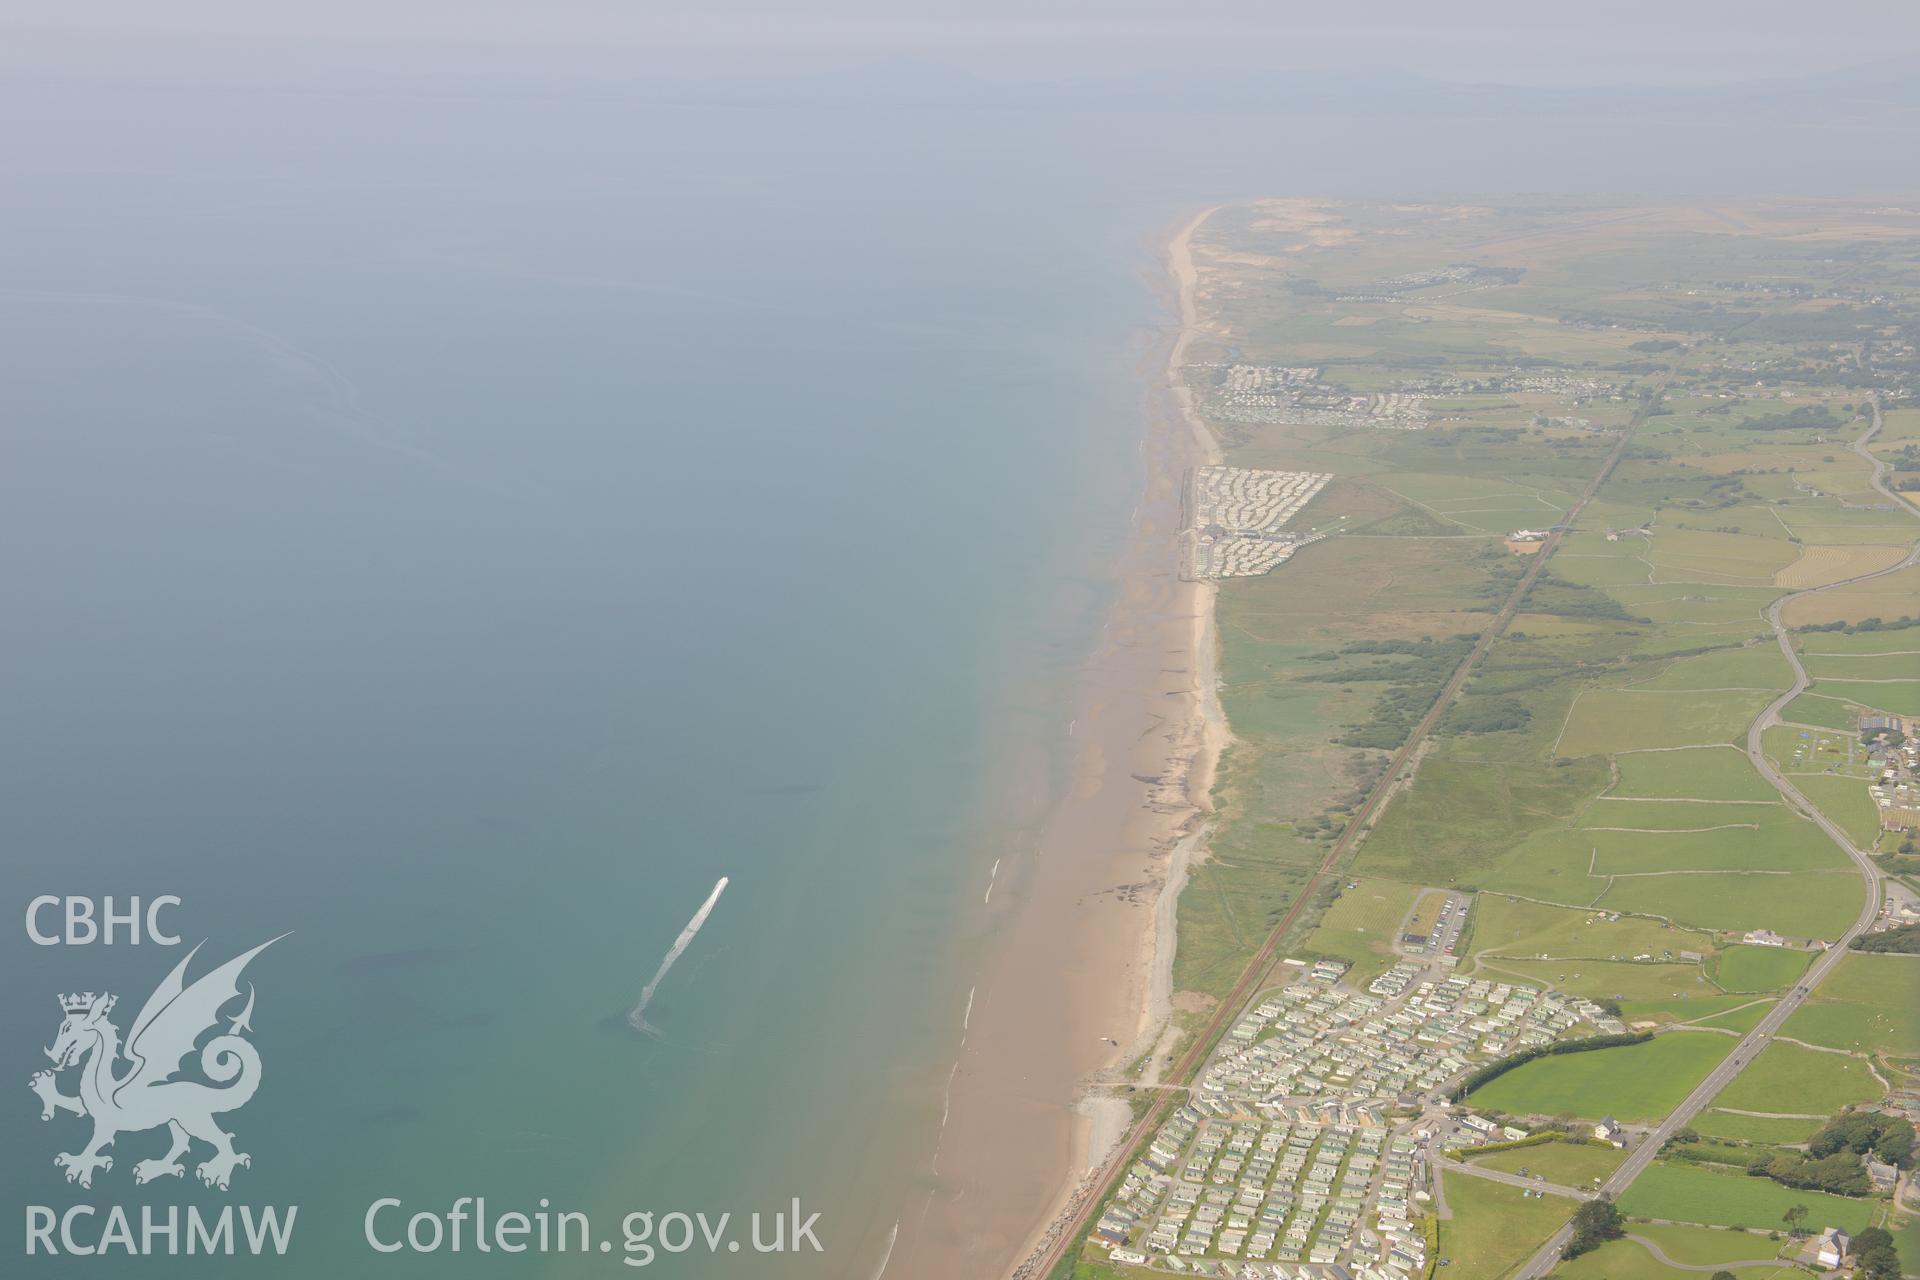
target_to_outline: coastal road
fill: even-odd
[[[1773,1039],[1783,1023],[1846,956],[1851,941],[1872,926],[1879,912],[1881,872],[1870,856],[1856,847],[1839,826],[1813,806],[1769,761],[1762,750],[1763,730],[1780,722],[1780,711],[1812,683],[1780,618],[1786,603],[1836,588],[1885,576],[1920,562],[1920,543],[1916,543],[1907,556],[1895,566],[1782,597],[1767,610],[1766,618],[1795,676],[1792,687],[1769,704],[1749,727],[1746,753],[1757,771],[1794,807],[1818,825],[1852,860],[1866,882],[1865,900],[1856,921],[1829,949],[1820,955],[1805,975],[1657,1128],[1647,1135],[1601,1188],[1602,1193],[1616,1200],[1651,1163],[1664,1144],[1740,1074]],[[1571,1235],[1570,1224],[1558,1230],[1516,1275],[1516,1280],[1534,1280],[1551,1272]],[[1866,447],[1882,424],[1880,404],[1875,399],[1872,426],[1851,447],[1874,464],[1873,486],[1905,509],[1911,510],[1885,483],[1887,468]]]
[[[1274,967],[1279,946],[1322,884],[1347,856],[1417,756],[1424,739],[1469,678],[1475,666],[1509,624],[1565,534],[1616,467],[1636,430],[1657,403],[1667,381],[1663,377],[1649,388],[1612,451],[1540,549],[1491,622],[1445,684],[1436,700],[1395,754],[1318,867],[1250,959],[1228,994],[1217,1004],[1210,1018],[1164,1079],[1191,1082],[1224,1031]],[[1010,1272],[1011,1280],[1028,1280],[1047,1275],[1071,1251],[1108,1189],[1131,1163],[1139,1146],[1165,1119],[1179,1095],[1167,1094],[1157,1099],[1128,1130],[1097,1174],[1090,1176],[1068,1210],[1048,1230],[1044,1243]]]

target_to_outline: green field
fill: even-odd
[[[1644,1246],[1631,1238],[1606,1243],[1595,1251],[1558,1265],[1552,1273],[1554,1280],[1700,1280],[1708,1273],[1698,1270],[1678,1269],[1661,1265]],[[1735,1267],[1738,1280],[1786,1280],[1804,1277],[1805,1273],[1781,1261],[1762,1267]],[[1645,1234],[1649,1226],[1636,1226],[1632,1234]],[[1761,1244],[1772,1247],[1762,1236]]]
[[[1883,658],[1911,657],[1920,652],[1920,627],[1852,633],[1831,632],[1802,634],[1797,640],[1799,651],[1810,664],[1834,658],[1868,661]]]
[[[1777,947],[1734,945],[1722,951],[1711,975],[1720,987],[1730,992],[1749,993],[1775,992],[1794,983],[1806,970],[1812,959],[1811,953]]]
[[[1920,956],[1849,953],[1785,1024],[1782,1033],[1814,1044],[1907,1057],[1920,1056],[1920,1019],[1913,1015],[1920,1006]]]
[[[1791,1111],[1830,1114],[1846,1106],[1880,1097],[1883,1091],[1863,1060],[1837,1053],[1810,1049],[1790,1043],[1776,1042],[1767,1046],[1713,1102],[1715,1106],[1751,1111]],[[1782,1106],[1782,1100],[1791,1100],[1791,1108]]]
[[[1810,821],[1783,806],[1699,806],[1736,810],[1724,815],[1725,823],[1706,830],[1594,829],[1586,826],[1576,832],[1556,833],[1551,843],[1589,853],[1590,874],[1597,877],[1646,875],[1674,871],[1786,871],[1842,869],[1850,865],[1845,854]]]
[[[1660,1000],[1622,1002],[1622,1017],[1630,1023],[1645,1020],[1660,1022],[1703,1022],[1713,1026],[1730,1025],[1719,1020],[1720,1015],[1734,1019],[1747,1017],[1747,1012],[1729,1012],[1756,1002],[1754,996],[1714,994],[1705,996]]]
[[[1629,752],[1618,755],[1619,784],[1607,794],[1614,796],[1683,799],[1777,801],[1778,795],[1752,767],[1742,750],[1730,746],[1658,752]]]
[[[1730,742],[1740,736],[1769,697],[1762,692],[1684,692],[1656,693],[1627,690],[1595,690],[1578,699],[1569,715],[1556,748],[1559,755],[1574,756],[1652,748],[1692,746]]]
[[[1498,859],[1501,853],[1543,826],[1570,824],[1582,802],[1599,792],[1609,775],[1604,760],[1583,761],[1570,766],[1506,765],[1494,769],[1443,747],[1422,765],[1413,789],[1397,797],[1386,809],[1358,855],[1354,866],[1359,873],[1438,885],[1472,880]]]
[[[1920,680],[1854,680],[1846,681],[1821,679],[1815,683],[1814,691],[1823,695],[1852,702],[1861,706],[1903,715],[1920,715]]]
[[[1611,910],[1666,914],[1681,924],[1729,930],[1769,927],[1789,937],[1835,938],[1844,932],[1858,914],[1866,892],[1859,876],[1851,870],[1791,875],[1714,874],[1617,878],[1598,900]]]
[[[1632,1233],[1653,1240],[1668,1257],[1681,1264],[1720,1265],[1734,1261],[1762,1260],[1774,1257],[1780,1248],[1780,1242],[1769,1240],[1766,1234],[1758,1232],[1741,1232],[1664,1223],[1642,1223],[1631,1226]]]
[[[1655,1161],[1620,1198],[1620,1209],[1630,1215],[1720,1226],[1781,1230],[1783,1213],[1798,1203],[1810,1208],[1807,1226],[1816,1230],[1829,1225],[1840,1225],[1853,1234],[1869,1225],[1874,1202],[1787,1188],[1768,1179],[1713,1171],[1699,1166]]]
[[[1450,1261],[1441,1274],[1479,1280],[1495,1280],[1525,1260],[1569,1217],[1574,1206],[1570,1199],[1554,1196],[1526,1198],[1520,1189],[1464,1174],[1444,1174],[1446,1201],[1454,1216],[1440,1222],[1439,1257]]]
[[[1811,725],[1838,730],[1847,730],[1853,727],[1857,713],[1842,701],[1809,691],[1801,694],[1786,705],[1781,714],[1783,720],[1792,723]]]
[[[1623,1001],[1677,1001],[1690,995],[1707,996],[1719,993],[1695,964],[1669,964],[1557,959],[1546,961],[1483,957],[1475,974],[1523,981],[1580,996]]]
[[[1624,1122],[1654,1121],[1673,1109],[1737,1043],[1732,1037],[1705,1033],[1680,1032],[1663,1034],[1641,1044],[1540,1058],[1509,1071],[1472,1094],[1475,1105],[1521,1115],[1571,1116],[1594,1121],[1609,1113]]]
[[[1496,952],[1512,958],[1583,957],[1602,959],[1648,953],[1661,957],[1682,951],[1709,952],[1714,944],[1711,935],[1677,928],[1666,922],[1632,915],[1609,921],[1605,914],[1546,904],[1492,893],[1482,893],[1477,901],[1472,942],[1476,953]]]
[[[1863,850],[1871,849],[1878,839],[1880,827],[1879,812],[1868,791],[1866,779],[1823,774],[1793,774],[1788,775],[1788,781],[1822,812],[1840,826],[1855,846]]]
[[[1825,1123],[1822,1119],[1743,1115],[1708,1107],[1699,1114],[1691,1126],[1704,1135],[1746,1142],[1769,1144],[1785,1144],[1805,1142]]]
[[[1905,1221],[1897,1223],[1892,1229],[1897,1251],[1908,1273],[1912,1274],[1914,1267],[1913,1259],[1920,1259],[1920,1215],[1916,1215]]]
[[[1472,1164],[1503,1172],[1518,1174],[1525,1170],[1528,1176],[1539,1175],[1552,1184],[1573,1187],[1584,1187],[1611,1174],[1625,1158],[1626,1153],[1617,1147],[1553,1142],[1535,1146],[1471,1157]]]
[[[1722,1014],[1693,1020],[1696,1025],[1737,1031],[1743,1034],[1761,1022],[1777,1001],[1769,999],[1758,1001]]]
[[[1343,958],[1355,965],[1350,981],[1363,984],[1387,969],[1394,961],[1393,945],[1399,927],[1421,891],[1418,886],[1371,877],[1346,886],[1304,944],[1306,950],[1315,954]]]
[[[1702,832],[1725,828],[1777,825],[1789,819],[1792,813],[1779,802],[1732,803],[1724,802],[1707,803],[1662,799],[1610,797],[1597,798],[1580,814],[1579,825],[1582,829],[1622,829],[1639,832]]]
[[[1636,689],[1663,690],[1757,689],[1783,693],[1793,682],[1792,671],[1776,643],[1762,643],[1735,649],[1710,653],[1676,661],[1657,676],[1634,685]]]

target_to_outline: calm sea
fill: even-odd
[[[627,1210],[731,1212],[818,1211],[822,1256],[659,1258],[666,1274],[867,1277],[924,1177],[963,1017],[989,870],[1044,810],[1065,728],[1064,689],[1101,619],[1105,567],[1127,522],[1142,427],[1133,363],[1154,323],[1152,233],[1174,213],[1075,163],[1058,173],[1015,120],[637,107],[619,100],[184,92],[80,96],[78,132],[101,151],[23,147],[34,181],[8,187],[0,309],[6,583],[0,796],[7,840],[4,1014],[10,1099],[0,1110],[1,1254],[23,1257],[23,1205],[299,1205],[287,1259],[132,1263],[129,1275],[620,1275],[620,1256],[374,1255],[361,1240],[368,1204],[398,1197],[381,1233],[397,1238],[408,1213],[485,1195],[492,1211],[582,1208],[612,1240]],[[25,1084],[60,1022],[57,991],[115,990],[121,1029],[183,949],[31,946],[18,922],[36,894],[181,897],[164,923],[204,948],[194,972],[290,930],[249,969],[264,1074],[258,1098],[223,1121],[253,1158],[226,1195],[183,1180],[135,1189],[131,1165],[165,1147],[161,1131],[123,1136],[90,1192],[66,1185],[51,1160],[83,1137],[74,1116],[43,1125]],[[732,882],[648,1010],[657,1041],[623,1032],[618,1021],[721,874]]]

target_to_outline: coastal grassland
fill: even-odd
[[[1760,1232],[1743,1232],[1666,1223],[1637,1223],[1630,1228],[1631,1232],[1654,1241],[1668,1257],[1682,1264],[1719,1266],[1729,1262],[1766,1259],[1774,1255],[1781,1245]]]
[[[1815,807],[1841,827],[1855,846],[1864,850],[1873,848],[1880,835],[1880,817],[1864,779],[1822,774],[1791,774],[1788,779]]]
[[[1733,1018],[1746,1016],[1732,1012],[1757,1000],[1754,996],[1711,993],[1700,996],[1688,996],[1680,998],[1622,1002],[1622,1017],[1630,1023],[1645,1021],[1660,1023],[1698,1023],[1702,1025],[1724,1025],[1716,1019],[1722,1016]]]
[[[1797,981],[1812,961],[1809,953],[1783,948],[1741,944],[1727,947],[1719,955],[1716,962],[1709,964],[1709,976],[1724,990],[1735,993],[1767,993],[1779,991]]]
[[[1810,1116],[1798,1118],[1776,1115],[1748,1115],[1717,1108],[1706,1108],[1695,1117],[1692,1127],[1707,1136],[1769,1145],[1801,1143],[1807,1141],[1825,1122],[1824,1118]]]
[[[1711,952],[1714,940],[1708,934],[1678,929],[1664,921],[1632,916],[1610,921],[1607,915],[1483,892],[1478,899],[1474,937],[1476,959],[1499,955],[1533,958],[1578,958],[1607,959],[1648,953],[1665,958],[1682,951]]]
[[[1467,1154],[1472,1164],[1503,1172],[1518,1174],[1525,1169],[1527,1176],[1539,1175],[1548,1182],[1564,1186],[1581,1187],[1610,1175],[1625,1158],[1625,1151],[1608,1145],[1590,1145],[1582,1143],[1553,1142],[1529,1147],[1481,1155]]]
[[[1346,959],[1354,965],[1350,981],[1363,984],[1390,967],[1394,960],[1393,946],[1401,923],[1421,893],[1421,887],[1383,879],[1370,878],[1348,883],[1327,910],[1318,927],[1307,937],[1304,948],[1309,953]]]
[[[1781,718],[1788,723],[1845,731],[1855,724],[1858,711],[1845,702],[1808,689],[1793,699],[1782,709]]]
[[[1582,827],[1560,838],[1588,848],[1595,876],[1622,876],[1689,871],[1743,870],[1748,871],[1789,871],[1843,869],[1846,857],[1811,821],[1782,806],[1772,806],[1761,821],[1742,821],[1740,815],[1729,814],[1729,821],[1705,829],[1673,830],[1626,826]]]
[[[1457,548],[1427,539],[1395,539],[1396,563],[1385,575],[1376,571],[1374,545],[1357,539],[1319,543],[1299,553],[1282,574],[1224,583],[1218,606],[1223,648],[1221,698],[1236,737],[1221,762],[1214,799],[1223,816],[1206,859],[1194,867],[1180,903],[1180,943],[1175,960],[1176,988],[1211,995],[1224,992],[1305,887],[1395,748],[1432,703],[1486,617],[1476,611],[1490,591],[1489,565],[1505,566],[1498,557],[1461,556]]]
[[[1085,1256],[1070,1255],[1049,1275],[1048,1280],[1136,1280],[1142,1273],[1139,1269],[1120,1266],[1091,1255]]]
[[[1883,428],[1875,442],[1878,447],[1897,446],[1907,443],[1920,442],[1920,407],[1887,409],[1883,415]]]
[[[1495,1279],[1521,1263],[1570,1216],[1574,1206],[1570,1200],[1555,1196],[1528,1199],[1519,1188],[1460,1173],[1442,1173],[1446,1201],[1453,1215],[1440,1221],[1439,1256],[1448,1262],[1444,1274]]]
[[[1920,679],[1886,678],[1866,680],[1815,680],[1813,691],[1830,698],[1840,699],[1862,707],[1885,711],[1904,716],[1920,715]]]
[[[1732,930],[1770,928],[1789,937],[1837,938],[1858,914],[1865,892],[1858,873],[1850,869],[1815,872],[1683,874],[1614,878],[1596,901],[1611,910],[1664,914],[1680,923],[1702,928]]]
[[[1648,620],[1649,626],[1636,651],[1653,654],[1692,650],[1707,646],[1741,645],[1766,632],[1763,612],[1782,592],[1773,588],[1662,584],[1613,587],[1608,593],[1618,599],[1622,608]]]
[[[1596,1121],[1607,1114],[1629,1123],[1656,1120],[1672,1110],[1737,1043],[1729,1036],[1674,1031],[1638,1044],[1537,1058],[1498,1077],[1470,1095],[1474,1105],[1520,1115],[1569,1116]]]
[[[1578,906],[1592,906],[1598,894],[1628,887],[1635,878],[1656,878],[1669,881],[1682,876],[1724,872],[1751,875],[1846,869],[1845,857],[1812,823],[1781,806],[1769,811],[1778,815],[1759,823],[1729,823],[1705,830],[1674,831],[1629,827],[1547,829],[1526,838],[1481,881],[1481,888]],[[1666,915],[1681,923],[1698,923],[1673,912],[1651,912]]]
[[[1555,749],[1557,754],[1571,757],[1637,749],[1710,745],[1734,741],[1770,699],[1764,691],[1726,690],[1686,690],[1670,692],[1649,692],[1636,689],[1589,690],[1574,703]]]
[[[1372,477],[1372,481],[1459,531],[1492,535],[1521,527],[1549,527],[1560,522],[1576,496],[1573,491],[1521,484],[1487,475],[1474,476],[1439,473],[1390,473]]]
[[[1784,656],[1775,644],[1755,643],[1676,660],[1653,678],[1634,683],[1630,688],[1650,691],[1751,689],[1778,693],[1792,684],[1792,672]]]
[[[1826,585],[1889,568],[1899,563],[1908,549],[1900,546],[1852,545],[1848,546],[1803,546],[1801,558],[1775,574],[1775,585],[1800,590]]]
[[[1544,764],[1486,767],[1463,738],[1441,742],[1421,765],[1413,786],[1390,803],[1363,845],[1354,865],[1362,872],[1450,885],[1470,881],[1504,851],[1536,829],[1570,823],[1582,802],[1606,783],[1605,761],[1592,759]]]
[[[1754,769],[1742,750],[1730,746],[1660,752],[1628,752],[1617,755],[1618,782],[1606,793],[1614,797],[1660,798],[1679,800],[1740,800],[1777,801],[1778,795]]]
[[[1792,1099],[1794,1110],[1831,1114],[1846,1106],[1879,1098],[1884,1090],[1864,1060],[1840,1053],[1805,1048],[1799,1045],[1777,1041],[1766,1048],[1713,1101],[1713,1105],[1736,1110],[1778,1111],[1782,1099]]]
[[[1761,999],[1733,1009],[1725,1013],[1692,1020],[1694,1026],[1731,1030],[1744,1034],[1760,1023],[1776,1002],[1771,999]]]
[[[1869,1224],[1873,1202],[1789,1188],[1764,1178],[1750,1177],[1738,1172],[1719,1172],[1701,1166],[1655,1161],[1618,1200],[1621,1210],[1629,1215],[1711,1225],[1747,1228],[1780,1228],[1787,1210],[1798,1203],[1809,1207],[1808,1226],[1840,1225],[1853,1234]]]
[[[1841,586],[1790,601],[1782,610],[1782,620],[1788,627],[1797,628],[1833,623],[1858,624],[1870,618],[1890,619],[1920,614],[1920,564],[1869,581]],[[1888,541],[1912,540],[1911,527]]]
[[[1920,956],[1850,952],[1784,1025],[1782,1034],[1811,1043],[1843,1049],[1908,1057],[1920,1056],[1920,1021],[1913,1012],[1920,1009]]]
[[[1790,811],[1777,801],[1690,803],[1602,795],[1585,808],[1578,819],[1580,828],[1590,830],[1621,830],[1658,833],[1698,833],[1731,827],[1754,828],[1778,825]]]
[[[1679,1269],[1663,1265],[1639,1242],[1631,1239],[1608,1241],[1592,1252],[1558,1264],[1552,1273],[1555,1280],[1699,1280],[1706,1272],[1696,1269]],[[1785,1261],[1763,1267],[1736,1267],[1738,1280],[1787,1280],[1805,1275]],[[1632,1234],[1644,1234],[1637,1226]]]
[[[1920,652],[1920,623],[1898,626],[1890,625],[1874,630],[1848,632],[1840,631],[1800,632],[1793,634],[1796,647],[1811,672],[1821,662],[1847,660],[1854,663],[1869,663],[1883,661],[1890,657],[1911,656]]]
[[[1798,558],[1799,550],[1783,537],[1756,537],[1738,533],[1721,533],[1669,527],[1664,512],[1657,522],[1655,535],[1650,539],[1647,558],[1655,570],[1649,580],[1655,583],[1704,582],[1718,585],[1773,586],[1775,575]]]

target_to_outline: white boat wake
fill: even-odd
[[[709,916],[729,882],[729,877],[722,875],[710,894],[699,908],[668,950],[656,972],[644,988],[637,1003],[627,1015],[627,1020],[634,1030],[657,1036],[658,1030],[646,1022],[644,1014],[659,985],[678,958],[686,951]]]

